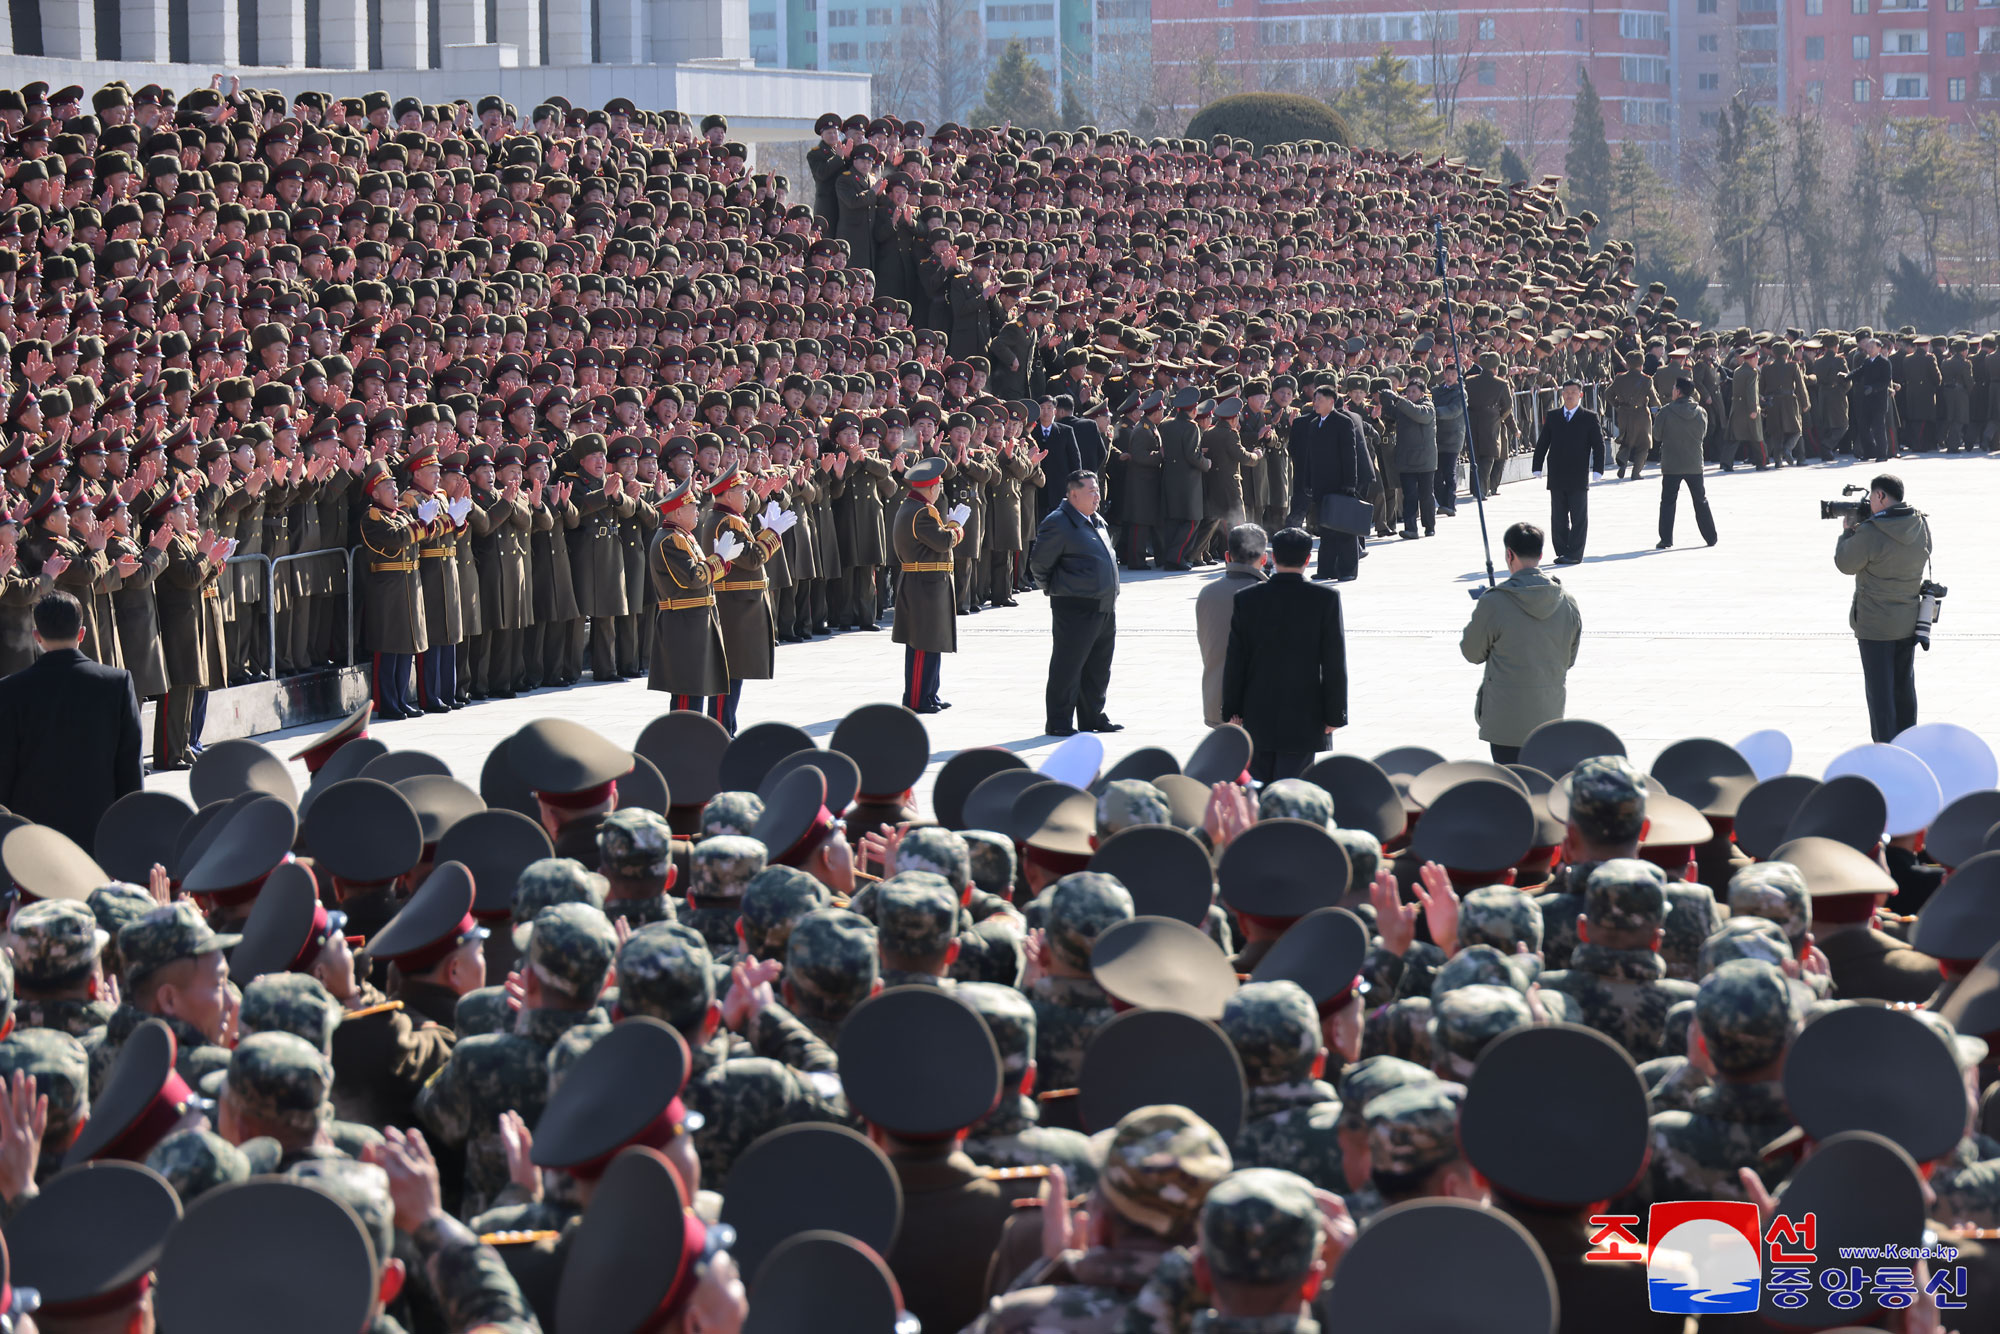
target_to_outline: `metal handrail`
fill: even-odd
[[[241,563],[260,562],[264,567],[265,576],[264,595],[267,643],[267,660],[274,680],[276,675],[275,640],[274,571],[272,559],[263,553],[240,553],[230,556],[224,564],[231,567]],[[229,666],[225,663],[225,684]]]
[[[275,581],[275,566],[287,562],[302,561],[337,555],[343,559],[345,574],[345,595],[347,604],[346,655],[347,659],[346,666],[355,666],[353,614],[354,561],[357,548],[320,548],[311,551],[294,553],[276,558],[273,562],[272,580]]]
[[[275,680],[277,672],[275,645],[275,578],[278,565],[335,556],[341,558],[345,572],[346,626],[346,666],[355,666],[354,569],[357,548],[321,548],[311,551],[293,553],[275,558],[263,553],[240,553],[227,558],[226,565],[257,562],[263,564],[265,577],[263,586],[267,651],[265,661]]]

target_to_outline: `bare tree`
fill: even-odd
[[[909,116],[933,124],[962,119],[983,93],[986,67],[981,0],[902,0],[897,59],[874,71],[874,92],[878,110]]]
[[[1566,129],[1568,119],[1562,114],[1567,103],[1573,99],[1574,68],[1557,52],[1562,44],[1559,28],[1566,19],[1550,10],[1535,11],[1533,31],[1525,32],[1515,53],[1518,81],[1511,131],[1517,150],[1533,176],[1541,171],[1544,149],[1554,143],[1558,129]]]
[[[1447,138],[1456,132],[1456,116],[1460,90],[1474,63],[1474,48],[1478,19],[1455,8],[1447,8],[1442,0],[1433,0],[1433,6],[1423,17],[1423,31],[1428,44],[1430,85],[1436,114],[1442,118]]]

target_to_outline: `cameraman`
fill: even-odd
[[[1867,501],[1871,512],[1865,517],[1846,516],[1835,550],[1835,567],[1857,581],[1849,621],[1858,640],[1873,740],[1885,744],[1918,721],[1913,671],[1920,590],[1931,555],[1931,538],[1925,516],[1904,502],[1904,482],[1896,475],[1882,474],[1872,479]]]

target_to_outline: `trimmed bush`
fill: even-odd
[[[1258,152],[1272,144],[1305,140],[1322,140],[1342,145],[1351,143],[1349,128],[1340,113],[1326,103],[1306,95],[1262,92],[1226,96],[1197,111],[1185,130],[1186,138],[1207,140],[1220,133],[1249,141]]]

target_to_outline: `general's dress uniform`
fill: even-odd
[[[580,523],[567,534],[571,572],[578,618],[572,625],[565,675],[580,680],[586,641],[593,678],[602,681],[621,679],[616,672],[615,618],[625,613],[624,556],[619,537],[619,521],[629,516],[636,504],[628,493],[607,496],[604,481],[581,470],[581,460],[591,454],[604,454],[606,446],[602,435],[590,434],[579,437],[572,447],[573,465],[571,502],[580,514]]]
[[[670,492],[658,505],[662,523],[648,551],[648,573],[654,598],[648,689],[670,693],[672,709],[700,711],[720,720],[731,686],[729,664],[718,616],[715,585],[727,579],[731,565],[715,555],[704,552],[693,535],[667,523],[665,516],[697,502],[691,479]]]
[[[1643,356],[1635,354],[1626,358],[1626,369],[1610,379],[1608,398],[1618,433],[1617,465],[1620,478],[1624,477],[1629,467],[1634,481],[1640,477],[1653,449],[1652,410],[1662,405],[1654,382],[1643,370]]]
[[[419,539],[417,546],[419,584],[422,591],[425,637],[416,676],[418,707],[429,713],[449,712],[456,697],[456,646],[463,637],[463,615],[457,565],[457,531],[442,493],[411,489],[402,496],[403,509],[410,513]],[[410,458],[410,472],[440,463],[435,450],[424,447]],[[416,514],[419,505],[434,504],[436,512],[427,521]]]
[[[423,530],[411,512],[383,508],[371,498],[360,523],[365,573],[364,641],[372,655],[372,685],[377,716],[395,720],[418,714],[410,693],[413,658],[427,647],[422,587],[418,569]],[[393,479],[388,464],[376,463],[364,475],[364,493],[371,493],[379,483]]]
[[[531,581],[531,545],[537,518],[546,532],[552,516],[546,506],[532,511],[526,496],[518,491],[510,498],[503,489],[487,489],[475,485],[468,520],[480,599],[482,632],[471,657],[469,686],[473,697],[511,697],[524,676],[523,633],[532,621],[535,599]],[[503,446],[497,456],[503,464],[520,464],[519,446]],[[481,456],[474,450],[475,472]],[[539,657],[534,666],[539,677]]]
[[[732,732],[736,727],[736,712],[744,680],[771,680],[775,674],[776,626],[768,595],[764,566],[781,545],[781,533],[770,529],[754,532],[746,518],[731,511],[722,499],[726,491],[748,486],[740,470],[731,467],[716,479],[711,492],[715,502],[704,521],[701,546],[712,554],[717,537],[728,532],[744,545],[725,577],[713,582],[717,617],[726,656],[729,679],[721,720]]]
[[[910,488],[894,519],[892,539],[901,579],[895,601],[893,639],[906,647],[905,679],[902,703],[913,711],[928,714],[946,706],[939,701],[939,655],[956,651],[952,551],[962,537],[962,528],[942,518],[934,502],[948,465],[942,457],[932,456],[911,467],[904,477]]]
[[[227,685],[226,645],[221,582],[223,567],[210,562],[201,552],[195,537],[178,532],[166,547],[166,563],[156,579],[154,588],[167,676],[167,695],[156,708],[154,759],[155,769],[178,769],[189,764],[189,742],[198,739],[192,726],[198,705],[207,692]],[[171,493],[156,504],[156,520],[164,522],[171,503]]]

